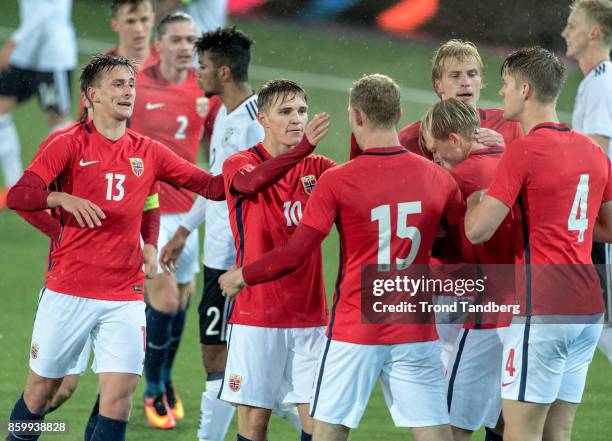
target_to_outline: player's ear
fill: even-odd
[[[520,87],[521,87],[521,95],[524,100],[526,100],[530,98],[534,93],[534,91],[533,86],[532,86],[528,83],[522,83]]]
[[[100,99],[97,94],[95,88],[91,86],[89,86],[86,91],[86,99],[91,103],[99,103]]]
[[[442,99],[444,99],[443,96],[443,91],[441,86],[441,82],[439,79],[435,79],[433,82],[434,90],[437,95]]]
[[[354,115],[354,120],[357,126],[364,126],[365,124],[366,117],[365,116],[361,110],[356,108],[352,108],[352,111],[355,112]]]
[[[154,47],[157,53],[161,52],[160,51],[160,39],[158,38],[157,37],[154,41]]]
[[[119,22],[117,19],[113,18],[112,18],[110,22],[111,28],[113,32],[118,32],[119,30]]]
[[[589,33],[589,37],[594,40],[600,39],[602,37],[602,33],[601,28],[599,25],[596,25],[592,27]]]
[[[231,80],[231,69],[229,66],[225,65],[221,65],[218,70],[218,75],[219,79],[225,82],[227,82]]]
[[[449,134],[449,138],[453,144],[454,145],[460,145],[462,141],[462,140],[459,134],[452,132]]]
[[[269,127],[268,126],[266,114],[262,111],[258,111],[260,112],[257,112],[257,119],[261,126],[265,128]]]

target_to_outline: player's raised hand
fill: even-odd
[[[236,297],[241,290],[245,287],[245,284],[242,273],[242,269],[232,266],[227,272],[220,276],[219,280],[219,284],[221,288],[223,295],[228,298],[232,298]]]
[[[157,273],[157,250],[155,246],[151,244],[144,244],[143,249],[144,266],[144,270],[146,278],[150,279],[154,278]]]
[[[476,141],[484,145],[489,146],[494,146],[505,147],[505,142],[503,136],[499,133],[493,130],[486,128],[480,128],[476,130],[475,137]]]
[[[61,206],[65,211],[73,215],[77,221],[80,227],[85,227],[94,228],[102,225],[101,220],[106,218],[104,212],[95,204],[88,200],[65,193],[52,192],[48,198],[48,203],[49,207]]]
[[[308,124],[305,129],[304,134],[311,145],[316,146],[328,132],[330,127],[330,118],[327,113],[323,112],[324,113],[316,114],[314,117]]]
[[[176,272],[178,260],[185,246],[187,238],[191,232],[182,226],[177,229],[172,239],[161,249],[159,262],[163,271],[166,272]]]

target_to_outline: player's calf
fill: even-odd
[[[73,395],[77,388],[80,381],[80,375],[66,375],[63,379],[57,391],[54,395],[51,401],[51,407],[47,413],[51,412],[59,407]]]

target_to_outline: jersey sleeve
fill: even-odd
[[[588,134],[593,134],[612,138],[612,84],[606,81],[599,81],[596,88],[590,88],[588,97],[585,101],[586,104],[585,109],[583,133]]]
[[[612,172],[608,171],[608,180],[605,188],[604,191],[602,199],[602,204],[608,202],[612,199]],[[609,168],[606,169],[611,170],[611,165],[610,161],[607,157],[606,159],[608,167]]]
[[[212,200],[225,200],[225,195],[223,189],[223,179],[220,175],[214,176],[200,169],[193,164],[179,156],[161,143],[152,140],[150,148],[154,149],[155,166],[156,180],[165,182],[192,191]]]
[[[29,171],[39,176],[47,186],[70,164],[74,153],[74,149],[71,141],[67,137],[59,136],[50,141],[46,147],[42,148],[27,169]]]
[[[529,172],[528,163],[529,165],[528,153],[519,141],[511,144],[506,151],[500,160],[495,172],[488,190],[487,195],[497,199],[509,208],[513,206],[527,178]]]
[[[240,152],[231,156],[224,161],[222,168],[222,172],[224,180],[225,189],[227,194],[237,194],[233,189],[232,191],[234,180],[239,173],[251,171],[255,166],[253,160],[250,155]]]
[[[329,234],[330,230],[336,219],[339,211],[339,202],[333,188],[338,187],[333,184],[335,176],[331,173],[324,173],[317,183],[307,203],[301,222],[302,224],[315,229],[326,235]]]
[[[336,162],[329,158],[325,156],[320,155],[322,156],[317,155],[317,162],[316,167],[317,173],[317,177],[319,177],[327,170],[336,166]]]

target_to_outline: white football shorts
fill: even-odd
[[[325,327],[289,328],[270,328],[233,324],[228,329],[228,355],[224,378],[219,398],[232,403],[270,409],[289,404],[300,404],[309,403],[312,397],[313,385],[318,358],[323,347]]]
[[[34,323],[30,353],[30,366],[35,373],[45,378],[61,378],[70,373],[79,373],[74,370],[83,368],[78,366],[79,360],[90,340],[94,353],[93,369],[95,373],[108,372],[121,372],[141,375],[145,357],[145,334],[146,330],[145,305],[143,301],[112,301],[91,299],[58,293],[45,288],[41,294]]]
[[[198,230],[194,230],[188,237],[184,248],[177,262],[177,270],[175,274],[177,283],[182,284],[190,283],[194,280],[195,274],[199,273],[199,245]],[[175,214],[163,214],[160,218],[160,229],[158,239],[158,253],[161,252],[162,248],[171,240],[187,213],[177,213]],[[162,267],[158,265],[158,275],[163,273]]]
[[[593,356],[602,328],[601,322],[585,324],[551,324],[527,322],[523,323],[513,323],[510,327],[498,329],[503,345],[503,356],[501,370],[502,399],[514,400],[544,404],[549,404],[558,399],[572,403],[580,403],[584,389],[588,368]]]
[[[495,428],[501,412],[500,379],[503,347],[497,329],[463,329],[454,347],[446,373],[447,393],[447,403],[449,411],[451,425],[462,429],[475,431],[483,427]]]
[[[395,425],[399,427],[421,427],[445,424],[449,422],[445,396],[444,370],[440,356],[440,346],[438,341],[389,345],[361,345],[326,339],[326,346],[320,359],[315,386],[315,394],[311,403],[311,417],[330,424],[340,424],[350,428],[357,428],[376,382],[380,377],[383,393]]]

